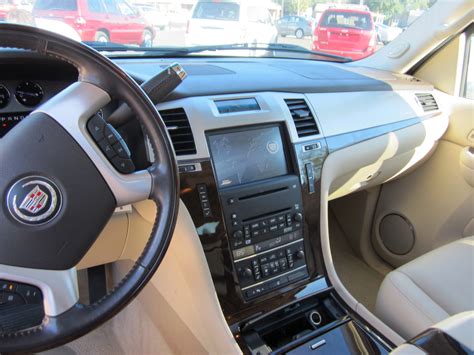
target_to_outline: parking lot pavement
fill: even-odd
[[[159,31],[156,33],[154,41],[154,46],[185,46],[185,29],[168,29],[170,30]]]
[[[289,36],[283,37],[279,36],[277,42],[280,43],[298,45],[310,50],[312,46],[311,37],[305,37],[301,39],[299,39],[294,36]]]

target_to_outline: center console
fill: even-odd
[[[320,170],[328,149],[323,138],[292,143],[284,121],[277,123],[260,124],[206,131],[205,135],[209,158],[185,161],[180,160],[180,197],[190,212],[205,255],[223,312],[230,326],[238,327],[241,322],[260,314],[266,313],[306,295],[328,287],[324,275],[319,238]]]
[[[321,190],[320,179],[323,162],[328,153],[324,139],[308,140],[291,143],[284,124],[262,124],[205,132],[210,158],[197,161],[180,161],[181,198],[191,214],[205,254],[223,313],[238,344],[245,354],[302,354],[316,351],[330,353],[354,353],[358,351],[379,354],[387,354],[387,348],[339,303],[334,292],[324,275],[319,234],[319,223]]]
[[[210,133],[207,138],[218,188],[218,192],[234,270],[242,298],[247,301],[257,298],[276,289],[308,277],[308,272],[304,242],[304,216],[301,187],[299,176],[292,173],[282,127],[275,125],[250,127]]]
[[[244,187],[231,188],[221,192],[220,197],[223,208],[224,218],[229,237],[229,241],[235,270],[244,299],[249,300],[292,282],[308,276],[303,239],[303,215],[300,186],[297,176],[284,176]]]

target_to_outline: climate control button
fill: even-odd
[[[238,231],[233,232],[233,238],[237,239],[241,239],[244,236],[242,231],[240,230],[236,230]]]

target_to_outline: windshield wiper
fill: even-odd
[[[97,50],[104,51],[123,51],[125,50],[136,49],[134,48],[126,45],[113,42],[88,41],[84,41],[83,43]]]
[[[232,50],[252,50],[277,51],[303,54],[324,57],[338,60],[342,62],[349,62],[353,60],[351,58],[327,53],[309,50],[299,45],[274,43],[266,44],[254,44],[244,43],[213,45],[207,45],[187,47],[166,47],[144,48],[138,48],[121,45],[110,45],[101,46],[99,43],[95,42],[93,47],[99,51],[114,52],[123,52],[128,51],[133,52],[137,51],[144,55],[149,54],[157,55],[167,57],[176,57],[205,52],[212,52]]]

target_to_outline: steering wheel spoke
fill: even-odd
[[[4,265],[0,265],[0,279],[5,287],[1,292],[3,292],[3,306],[8,308],[8,296],[13,295],[19,297],[20,301],[26,303],[35,303],[40,299],[39,295],[27,294],[21,289],[28,291],[29,286],[33,286],[41,290],[42,298],[42,304],[44,308],[45,315],[49,317],[55,317],[65,312],[70,309],[78,302],[79,298],[77,278],[77,273],[75,268],[64,270],[50,270],[27,268]],[[10,283],[11,287],[7,287]]]
[[[96,114],[99,110],[110,102],[110,96],[106,91],[93,84],[85,82],[76,82],[59,93],[43,105],[36,109],[32,114],[39,112],[46,114],[62,126],[84,151],[97,168],[111,190],[116,200],[118,207],[135,202],[138,202],[149,198],[151,189],[151,174],[146,170],[137,171],[131,174],[123,174],[119,172],[115,168],[102,152],[90,133],[87,128],[87,123],[90,118]]]

